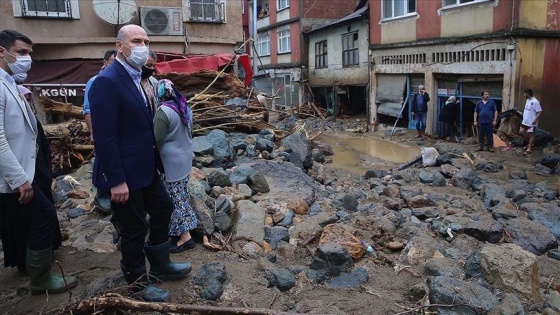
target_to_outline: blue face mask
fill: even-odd
[[[16,83],[20,84],[24,82],[27,78],[27,73],[21,73],[19,74],[15,74],[11,77],[15,80]]]
[[[12,72],[14,74],[22,74],[27,73],[30,69],[32,64],[32,60],[31,56],[15,56],[11,54],[4,48],[5,52],[9,55],[16,59],[16,61],[12,63],[8,62],[4,56],[4,59],[7,63],[9,68]]]
[[[149,57],[149,49],[147,46],[129,47],[127,45],[123,43],[123,44],[131,50],[131,54],[128,56],[125,55],[126,59],[131,66],[138,68],[140,68],[146,64]]]

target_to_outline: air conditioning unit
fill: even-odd
[[[160,7],[141,7],[141,25],[146,31],[148,35],[175,35],[180,36],[184,35],[182,16],[182,8]]]

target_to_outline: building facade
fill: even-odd
[[[525,102],[523,90],[531,87],[542,104],[543,112],[554,113],[558,110],[560,94],[558,73],[560,69],[560,64],[557,60],[560,42],[560,5],[558,1],[482,0],[446,0],[428,1],[406,0],[370,1],[370,59],[371,109],[370,122],[381,119],[383,115],[397,117],[402,113],[402,119],[410,121],[410,103],[412,95],[419,84],[424,84],[432,100],[429,104],[428,133],[436,132],[438,110],[449,96],[454,95],[461,97],[461,120],[465,124],[472,122],[474,105],[480,98],[481,91],[488,90],[501,111],[512,109],[523,110]],[[560,135],[559,115],[545,115],[540,120],[539,126],[555,135]]]
[[[329,23],[349,14],[354,11],[358,1],[354,0],[332,1],[298,0],[251,0],[249,16],[251,36],[254,40],[254,47],[252,53],[255,76],[253,83],[257,89],[274,97],[273,105],[281,107],[299,106],[304,100],[308,51],[303,32]]]
[[[313,93],[314,101],[326,108],[328,113],[335,116],[340,114],[353,115],[366,113],[367,107],[369,74],[368,70],[369,14],[367,3],[363,3],[363,7],[358,7],[355,12],[343,18],[319,28],[314,29],[307,32],[309,46],[308,51],[308,81]]]
[[[209,54],[226,52],[231,54],[243,42],[242,15],[242,0],[229,1],[223,0],[81,0],[9,0],[0,2],[0,14],[1,28],[17,30],[27,35],[34,41],[33,66],[30,72],[28,85],[41,89],[41,93],[48,96],[61,96],[75,104],[80,104],[84,86],[88,79],[99,71],[104,51],[115,47],[115,38],[120,27],[125,24],[140,24],[148,33],[151,43],[150,48],[156,52],[178,54]]]

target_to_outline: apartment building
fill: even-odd
[[[559,116],[555,114],[559,108],[560,88],[558,53],[560,46],[560,3],[552,0],[527,1],[523,0],[371,0],[370,5],[370,69],[371,98],[370,105],[370,122],[389,116],[397,117],[403,108],[403,119],[411,121],[410,112],[411,96],[419,84],[425,85],[433,100],[429,103],[428,132],[436,132],[438,110],[449,96],[456,95],[461,99],[462,111],[461,119],[464,124],[471,122],[474,105],[479,98],[481,90],[488,90],[501,111],[514,108],[522,111],[525,103],[522,90],[532,87],[546,114],[541,117],[539,126],[557,136],[560,135]]]
[[[252,53],[255,76],[253,83],[257,89],[275,97],[274,102],[275,106],[287,107],[300,105],[304,100],[307,66],[307,44],[304,37],[303,32],[332,22],[353,12],[358,2],[354,0],[328,1],[304,0],[251,0],[249,4],[249,20],[251,36],[254,40],[254,48]]]
[[[90,77],[97,74],[102,64],[101,59],[105,51],[115,47],[115,37],[121,26],[127,24],[141,25],[147,32],[151,41],[151,49],[158,52],[176,54],[196,54],[231,53],[243,42],[242,15],[242,0],[208,0],[74,0],[9,0],[0,2],[0,13],[1,29],[15,29],[27,35],[34,41],[34,63],[25,85],[32,86],[41,94],[80,104],[85,84]]]

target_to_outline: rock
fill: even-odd
[[[242,249],[244,254],[249,257],[254,259],[263,256],[264,253],[260,245],[254,242],[249,242],[243,246]]]
[[[191,181],[190,179],[188,184],[189,190],[189,192],[192,197],[192,198],[200,200],[210,206],[214,206],[214,203],[209,199],[211,199],[207,194],[205,186],[203,185],[201,181],[197,180],[191,178]]]
[[[257,242],[262,242],[265,235],[263,225],[265,221],[266,211],[253,202],[248,200],[241,200],[236,203],[237,213],[237,223],[235,227],[235,235],[238,237],[248,239]]]
[[[525,315],[524,309],[522,304],[515,295],[509,293],[505,293],[498,306],[493,308],[488,315]]]
[[[554,290],[551,290],[546,296],[545,300],[543,303],[543,307],[552,309],[556,312],[560,312],[560,293]]]
[[[495,243],[499,242],[503,235],[503,228],[501,224],[496,221],[489,215],[485,215],[476,218],[478,220],[472,220],[467,223],[463,230],[464,233],[475,238],[480,241],[484,242]]]
[[[206,155],[202,156],[196,156],[195,159],[195,165],[205,167],[209,167],[214,163],[215,159],[213,156],[209,155]]]
[[[215,159],[214,164],[217,166],[221,166],[225,167],[227,166],[236,159],[236,153],[228,138],[228,134],[219,129],[214,129],[206,135],[206,139],[212,144],[213,148],[213,155]]]
[[[224,290],[223,285],[223,284],[218,281],[217,280],[212,278],[212,279],[207,280],[204,284],[201,291],[200,290],[199,296],[204,299],[214,301],[219,299],[222,295]]]
[[[314,216],[324,212],[324,211],[317,203],[313,203],[309,208],[307,212],[307,215],[310,216]]]
[[[547,256],[557,260],[560,260],[560,250],[558,249],[552,249],[548,251]]]
[[[458,171],[459,169],[449,164],[445,164],[440,166],[440,173],[444,176],[448,178],[452,178]]]
[[[271,152],[274,148],[275,146],[273,142],[267,139],[259,137],[256,142],[255,145],[255,149],[261,152]]]
[[[271,227],[267,226],[264,228],[265,234],[265,238],[270,245],[272,249],[276,249],[278,245],[279,242],[282,241],[289,242],[290,236],[289,237],[289,232],[287,228],[282,226],[275,226]]]
[[[388,197],[393,198],[398,198],[400,195],[400,190],[398,186],[396,185],[389,185],[383,188],[383,194]]]
[[[361,240],[345,229],[342,225],[338,224],[329,224],[324,228],[319,241],[319,246],[323,244],[330,243],[336,243],[341,245],[346,248],[346,249],[354,260],[358,260],[364,255],[365,251],[364,247],[362,245]]]
[[[382,170],[372,169],[374,170],[370,170],[366,171],[365,176],[364,174],[364,179],[377,178],[381,178],[387,175],[387,171],[383,170]]]
[[[287,227],[291,226],[293,224],[293,220],[295,215],[293,211],[292,210],[288,210],[281,220],[277,223],[277,225]]]
[[[82,208],[77,207],[72,209],[67,212],[67,217],[70,219],[74,219],[85,214],[85,210]]]
[[[510,179],[527,179],[527,175],[525,170],[512,170],[514,171],[510,171],[509,176]]]
[[[194,280],[194,284],[199,286],[203,286],[205,282],[209,279],[214,279],[221,283],[225,282],[227,279],[227,274],[225,265],[221,262],[211,262],[203,264],[199,269],[193,279]]]
[[[339,244],[335,243],[324,243],[317,248],[316,254],[307,272],[307,277],[316,282],[322,282],[327,279],[353,269],[354,264],[348,250]]]
[[[552,153],[546,153],[548,154],[543,154],[539,162],[541,164],[551,169],[557,166],[560,162],[560,154]]]
[[[260,130],[258,136],[259,138],[263,138],[268,140],[270,141],[274,141],[275,137],[275,135],[274,131],[269,128],[265,128],[265,129]]]
[[[219,230],[223,232],[228,232],[232,225],[232,221],[228,215],[228,214],[223,211],[219,211],[215,213],[214,222],[214,226]]]
[[[267,269],[263,271],[265,271],[265,277],[268,282],[268,287],[276,287],[282,292],[286,291],[290,289],[295,286],[295,279],[292,273],[288,269],[284,268],[275,268],[271,269]]]
[[[413,237],[407,244],[399,257],[399,261],[405,264],[410,265],[419,265],[424,264],[428,260],[434,257],[441,256],[444,251],[442,246],[438,244],[437,240],[434,238],[425,234],[420,234]]]
[[[482,163],[478,163],[476,167],[477,170],[482,170],[486,172],[498,172],[503,169],[503,165],[492,162],[480,162]]]
[[[237,190],[241,193],[242,193],[245,198],[250,198],[252,195],[252,189],[246,184],[240,184],[237,186]]]
[[[498,299],[487,289],[481,286],[465,282],[454,278],[443,276],[438,276],[429,284],[429,295],[430,303],[435,304],[458,305],[451,307],[437,307],[438,314],[448,314],[477,315],[486,313],[493,309],[498,303]],[[467,304],[470,306],[462,305],[457,304]]]
[[[212,143],[210,143],[206,137],[207,136],[198,136],[200,137],[195,137],[192,139],[193,145],[193,153],[198,156],[208,155],[212,155],[213,153],[213,148]]]
[[[259,153],[256,149],[255,146],[256,145],[251,144],[246,146],[246,155],[251,158],[257,157]]]
[[[344,194],[340,200],[339,200],[342,206],[343,207],[347,210],[353,212],[357,210],[359,196],[357,194],[351,193],[347,193],[349,194]]]
[[[412,197],[408,204],[410,208],[420,208],[428,206],[435,206],[435,203],[426,196],[424,195],[417,195],[413,197]]]
[[[85,191],[75,189],[68,192],[66,195],[68,198],[79,199],[86,199],[90,197],[89,193],[88,193]]]
[[[250,175],[249,178],[250,185],[251,185],[253,190],[258,193],[266,193],[270,191],[270,188],[267,182],[265,177],[260,173],[257,172]]]
[[[555,236],[545,227],[540,223],[523,218],[515,218],[504,222],[505,228],[513,239],[513,243],[530,252],[537,255],[542,255],[547,251],[558,246]]]
[[[388,249],[395,251],[402,250],[400,249],[404,248],[405,244],[401,242],[396,241],[392,241],[385,244],[385,247]]]
[[[76,188],[74,186],[70,181],[63,179],[57,179],[55,187],[55,191],[63,195],[65,195],[70,191]]]
[[[218,212],[222,211],[223,212],[227,214],[228,216],[231,215],[233,209],[235,205],[234,204],[232,200],[222,193],[221,195],[219,195],[215,202],[215,211]]]
[[[432,184],[433,186],[438,187],[442,187],[446,185],[446,179],[442,174],[438,173],[434,173],[433,175]]]
[[[324,184],[327,177],[327,173],[324,165],[316,162],[313,162],[313,164],[311,168],[308,172],[311,177],[315,179],[318,183]]]
[[[431,183],[433,180],[433,173],[429,171],[423,170],[419,173],[418,177],[420,181],[420,182],[425,183]]]
[[[538,271],[538,266],[536,256],[517,245],[513,244],[503,244],[499,245],[487,244],[480,250],[481,265],[485,279],[491,284],[497,287],[503,287],[507,292],[515,293],[530,304],[541,302],[541,297],[539,292]]]
[[[325,156],[322,151],[322,150],[316,148],[312,149],[312,153],[311,151],[313,161],[320,163],[324,163],[326,161]]]
[[[534,172],[539,175],[548,176],[553,173],[552,169],[541,164],[536,164],[534,168]]]
[[[116,270],[111,272],[101,278],[95,279],[88,283],[84,291],[81,296],[81,299],[86,299],[86,298],[103,294],[112,289],[123,287],[127,285],[122,274],[121,270]]]
[[[423,221],[430,218],[434,218],[440,215],[440,213],[437,208],[433,207],[426,207],[422,208],[416,208],[412,209],[412,215],[419,219]]]
[[[528,217],[529,219],[539,223],[548,228],[557,239],[560,239],[560,206],[556,206],[550,203],[524,203],[519,206],[519,209],[528,213]]]
[[[229,175],[225,170],[216,168],[212,168],[210,169],[206,169],[202,170],[206,173],[206,178],[210,186],[221,186],[219,187],[231,186],[231,181]]]
[[[247,184],[249,181],[249,177],[257,171],[253,169],[253,168],[247,165],[241,165],[234,167],[231,173],[230,174],[230,180],[233,185],[243,184]]]
[[[417,187],[401,187],[400,192],[401,198],[409,205],[413,197],[423,194],[421,188]]]
[[[303,199],[299,198],[287,201],[287,208],[291,210],[296,214],[301,215],[306,215],[309,208],[308,202]]]
[[[312,154],[311,156],[312,149],[311,144],[309,140],[303,133],[297,132],[286,137],[282,139],[281,143],[282,145],[290,155],[290,162],[294,163],[297,167],[301,165],[304,169],[311,167],[312,163]]]
[[[502,221],[506,220],[519,217],[521,212],[513,207],[513,205],[509,204],[499,204],[491,209],[492,213],[492,217],[499,222],[504,222]]]
[[[402,199],[398,198],[387,198],[383,200],[383,206],[387,208],[387,209],[396,210],[398,211],[406,206],[405,202]]]
[[[208,206],[204,202],[204,201],[197,198],[191,198],[191,205],[198,219],[198,224],[196,230],[203,235],[212,235],[215,229],[213,215],[212,217],[212,212]]]
[[[523,199],[527,196],[526,192],[522,190],[515,190],[512,194],[511,198],[513,202],[517,202]]]
[[[464,266],[466,279],[475,278],[480,278],[484,276],[484,272],[482,268],[481,261],[480,251],[475,251],[468,257],[466,261]]]
[[[477,176],[476,172],[469,168],[466,167],[461,169],[452,177],[450,182],[453,186],[465,189],[470,189],[473,185],[473,183],[477,177]]]
[[[366,268],[362,267],[358,267],[348,272],[344,272],[339,275],[332,278],[326,283],[327,287],[338,288],[358,288],[369,280],[369,274]]]
[[[459,279],[463,279],[465,275],[463,270],[453,259],[442,257],[444,258],[433,258],[427,261],[424,270],[427,275],[432,276],[445,276]]]

